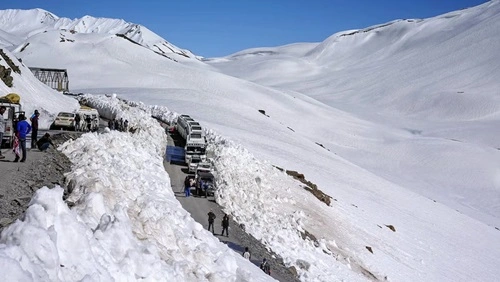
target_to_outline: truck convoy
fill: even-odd
[[[198,196],[205,195],[213,195],[215,190],[215,179],[212,171],[211,164],[207,161],[206,152],[207,142],[206,144],[205,134],[200,124],[188,115],[182,115],[177,118],[175,129],[184,140],[186,140],[185,148],[185,162],[188,166],[189,173],[194,173],[194,176],[187,176],[195,179],[196,185],[196,193]]]

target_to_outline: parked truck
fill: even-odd
[[[18,99],[14,100],[4,97],[0,97],[0,106],[5,106],[6,110],[3,115],[5,123],[5,131],[3,135],[1,142],[1,148],[6,147],[11,148],[13,144],[15,132],[14,127],[16,123],[16,119],[19,114],[25,114],[22,110],[22,105],[20,104]]]
[[[194,158],[200,161],[206,161],[206,143],[202,128],[194,119],[187,115],[182,115],[177,118],[176,129],[180,136],[186,140],[185,149],[185,161],[189,166],[193,158]]]

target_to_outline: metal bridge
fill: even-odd
[[[58,91],[69,91],[69,80],[66,68],[64,69],[39,68],[30,67],[31,72],[33,73],[35,77],[45,84],[54,89]]]

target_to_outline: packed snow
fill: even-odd
[[[179,114],[190,114],[206,128],[217,176],[217,202],[252,235],[283,258],[285,264],[296,268],[302,281],[352,281],[376,279],[394,281],[495,281],[500,274],[499,206],[500,188],[500,146],[496,132],[500,123],[498,83],[494,78],[500,76],[498,62],[500,1],[491,1],[477,7],[423,20],[399,20],[366,29],[338,33],[321,43],[299,43],[281,47],[251,49],[228,57],[207,59],[202,62],[174,61],[108,32],[74,33],[57,30],[33,34],[17,45],[7,47],[26,64],[68,69],[73,90],[95,94],[114,94],[133,103],[122,103],[116,97],[87,96],[104,115],[126,118],[141,130],[136,134],[112,132],[87,134],[59,148],[74,162],[68,178],[75,190],[69,199],[76,204],[69,210],[61,199],[62,189],[42,189],[37,192],[25,219],[10,226],[1,234],[1,265],[13,269],[11,277],[51,280],[115,280],[258,281],[269,279],[260,270],[234,253],[194,222],[174,197],[162,160],[166,143],[164,132],[151,115],[171,121]],[[299,172],[333,199],[327,206],[274,166]],[[25,90],[26,101],[38,101],[34,92]],[[306,231],[316,237],[317,241],[301,238]],[[74,259],[75,247],[82,255],[78,262]],[[61,33],[73,41],[60,43]],[[44,248],[33,246],[34,236]],[[10,32],[14,34],[29,34],[30,30]],[[22,77],[37,86],[33,77]],[[57,105],[57,111],[69,106]]]

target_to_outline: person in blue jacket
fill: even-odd
[[[31,130],[31,126],[26,120],[26,119],[25,115],[21,114],[19,116],[19,121],[17,124],[17,132],[19,140],[19,143],[22,151],[22,155],[21,162],[25,162],[27,153],[26,150],[26,139]],[[17,154],[14,162],[18,162],[19,161],[19,157]]]

